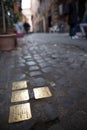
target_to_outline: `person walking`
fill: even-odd
[[[78,39],[78,36],[76,35],[78,28],[78,15],[77,4],[77,0],[69,0],[68,5],[68,23],[70,28],[69,29],[69,34],[72,39]]]
[[[29,23],[25,21],[23,25],[26,33],[28,33],[30,30],[30,24]]]

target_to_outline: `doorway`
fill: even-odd
[[[52,17],[50,16],[48,16],[48,27],[49,27],[53,26],[51,25],[52,21]]]

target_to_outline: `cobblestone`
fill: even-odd
[[[32,61],[28,61],[26,64],[30,66],[37,64],[36,63]]]
[[[39,78],[34,78],[30,80],[30,82],[31,86],[35,87],[39,86],[37,87],[44,86],[47,84],[45,79],[41,77],[37,77]]]
[[[33,57],[30,55],[26,55],[28,56],[24,56],[24,59],[29,59]]]
[[[46,67],[41,70],[46,73],[53,71],[52,70],[52,68],[50,67]]]
[[[48,64],[44,62],[40,63],[39,64],[42,69],[43,68],[48,66]]]
[[[37,76],[41,75],[43,74],[39,71],[33,71],[28,74],[32,77],[35,76]]]
[[[36,61],[39,63],[44,63],[44,60],[40,59]]]
[[[38,70],[40,68],[37,66],[32,66],[30,67],[29,68],[30,71]]]

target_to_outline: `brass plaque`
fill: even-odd
[[[16,91],[12,92],[11,102],[16,102],[29,100],[29,97],[28,90],[19,90],[21,91]]]
[[[9,121],[7,122],[11,123],[18,122],[30,119],[31,118],[32,118],[31,112],[30,103],[25,103],[27,104],[15,105],[10,107]]]
[[[52,96],[52,95],[48,87],[42,87],[40,88],[35,88],[33,89],[35,97],[35,99],[46,98]]]
[[[12,85],[12,90],[23,89],[23,88],[27,88],[27,81],[20,81],[16,82],[13,82]]]

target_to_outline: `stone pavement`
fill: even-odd
[[[9,52],[0,52],[0,130],[57,130],[87,130],[87,39],[71,40],[67,34],[47,34],[43,33],[43,34],[37,33],[39,34],[35,34],[27,35],[23,38],[18,39],[18,45],[17,49]],[[14,91],[12,87],[14,82],[19,82],[21,81],[26,81],[26,88],[22,88]],[[21,113],[20,111],[22,107],[18,108],[18,113],[16,113],[17,105],[21,106],[21,105],[29,104],[28,109],[24,106]],[[19,116],[21,120],[23,115],[24,120],[17,121],[19,119],[15,116]],[[13,106],[15,105],[13,113],[10,113]],[[23,95],[25,92],[25,95],[20,96],[20,90]],[[9,121],[9,116],[11,116],[11,120]],[[31,113],[28,113],[30,109]],[[13,122],[11,122],[13,118]],[[27,120],[24,118],[28,118]]]

